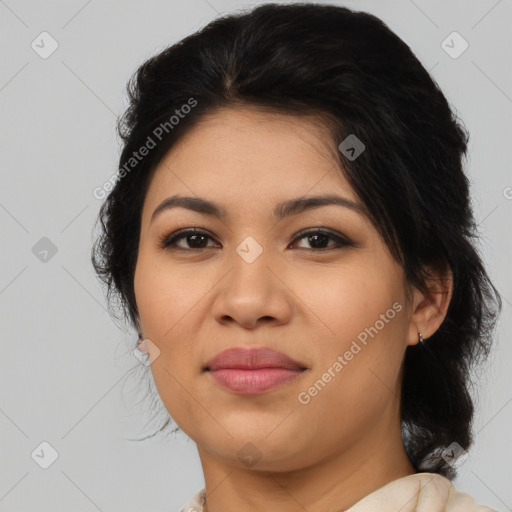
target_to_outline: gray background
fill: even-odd
[[[0,222],[1,230],[0,291],[2,354],[0,361],[0,511],[175,511],[204,484],[195,444],[185,436],[134,443],[126,439],[140,435],[147,417],[134,404],[139,383],[132,368],[142,368],[129,349],[137,337],[109,317],[101,288],[93,274],[89,259],[93,224],[101,204],[91,193],[116,171],[120,147],[113,128],[116,118],[126,107],[125,82],[147,57],[198,29],[218,15],[255,4],[237,0],[141,1],[28,1],[0,0],[0,173]],[[512,4],[510,0],[451,1],[391,0],[344,1],[339,4],[376,14],[405,40],[432,74],[471,132],[470,153],[467,169],[472,181],[475,210],[482,233],[481,249],[490,272],[505,301],[495,350],[479,381],[475,445],[455,484],[459,489],[471,493],[478,501],[501,511],[512,510],[512,392],[511,379],[512,239],[510,232],[512,205],[511,147],[512,80],[510,67]],[[47,469],[42,469],[30,455],[45,440],[58,452],[58,459]],[[43,30],[49,32],[60,46],[45,60],[30,47]],[[469,48],[455,60],[440,45],[455,30],[469,43]],[[42,262],[35,254],[47,237],[58,251]]]

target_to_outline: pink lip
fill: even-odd
[[[220,385],[239,394],[259,394],[278,386],[295,378],[303,372],[306,368],[301,364],[282,353],[266,347],[236,347],[224,351],[218,354],[206,364],[205,370],[209,372],[213,380]]]

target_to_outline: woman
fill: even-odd
[[[129,84],[130,104],[118,127],[124,143],[117,182],[100,210],[103,233],[93,248],[93,264],[111,294],[117,294],[127,319],[137,331],[161,401],[176,424],[197,444],[206,484],[182,509],[207,512],[252,511],[490,511],[453,487],[451,480],[472,442],[473,403],[468,391],[470,369],[488,354],[501,301],[474,246],[475,227],[467,179],[461,166],[469,137],[457,121],[441,91],[405,43],[375,16],[335,6],[306,4],[266,5],[249,12],[222,18],[143,63]]]

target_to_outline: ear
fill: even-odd
[[[418,333],[422,333],[422,339],[426,339],[434,334],[440,326],[445,318],[452,297],[453,285],[453,276],[449,264],[425,267],[429,276],[426,283],[429,291],[425,294],[416,288],[413,289],[412,312],[407,340],[407,345],[416,345],[419,341],[419,337]]]

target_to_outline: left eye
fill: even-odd
[[[307,232],[303,231],[299,233],[292,243],[296,241],[306,239],[311,246],[315,249],[324,250],[328,250],[336,247],[337,246],[353,246],[352,242],[346,238],[328,231],[318,230],[312,230]],[[324,244],[330,240],[329,239],[334,241],[336,243],[326,246]]]

